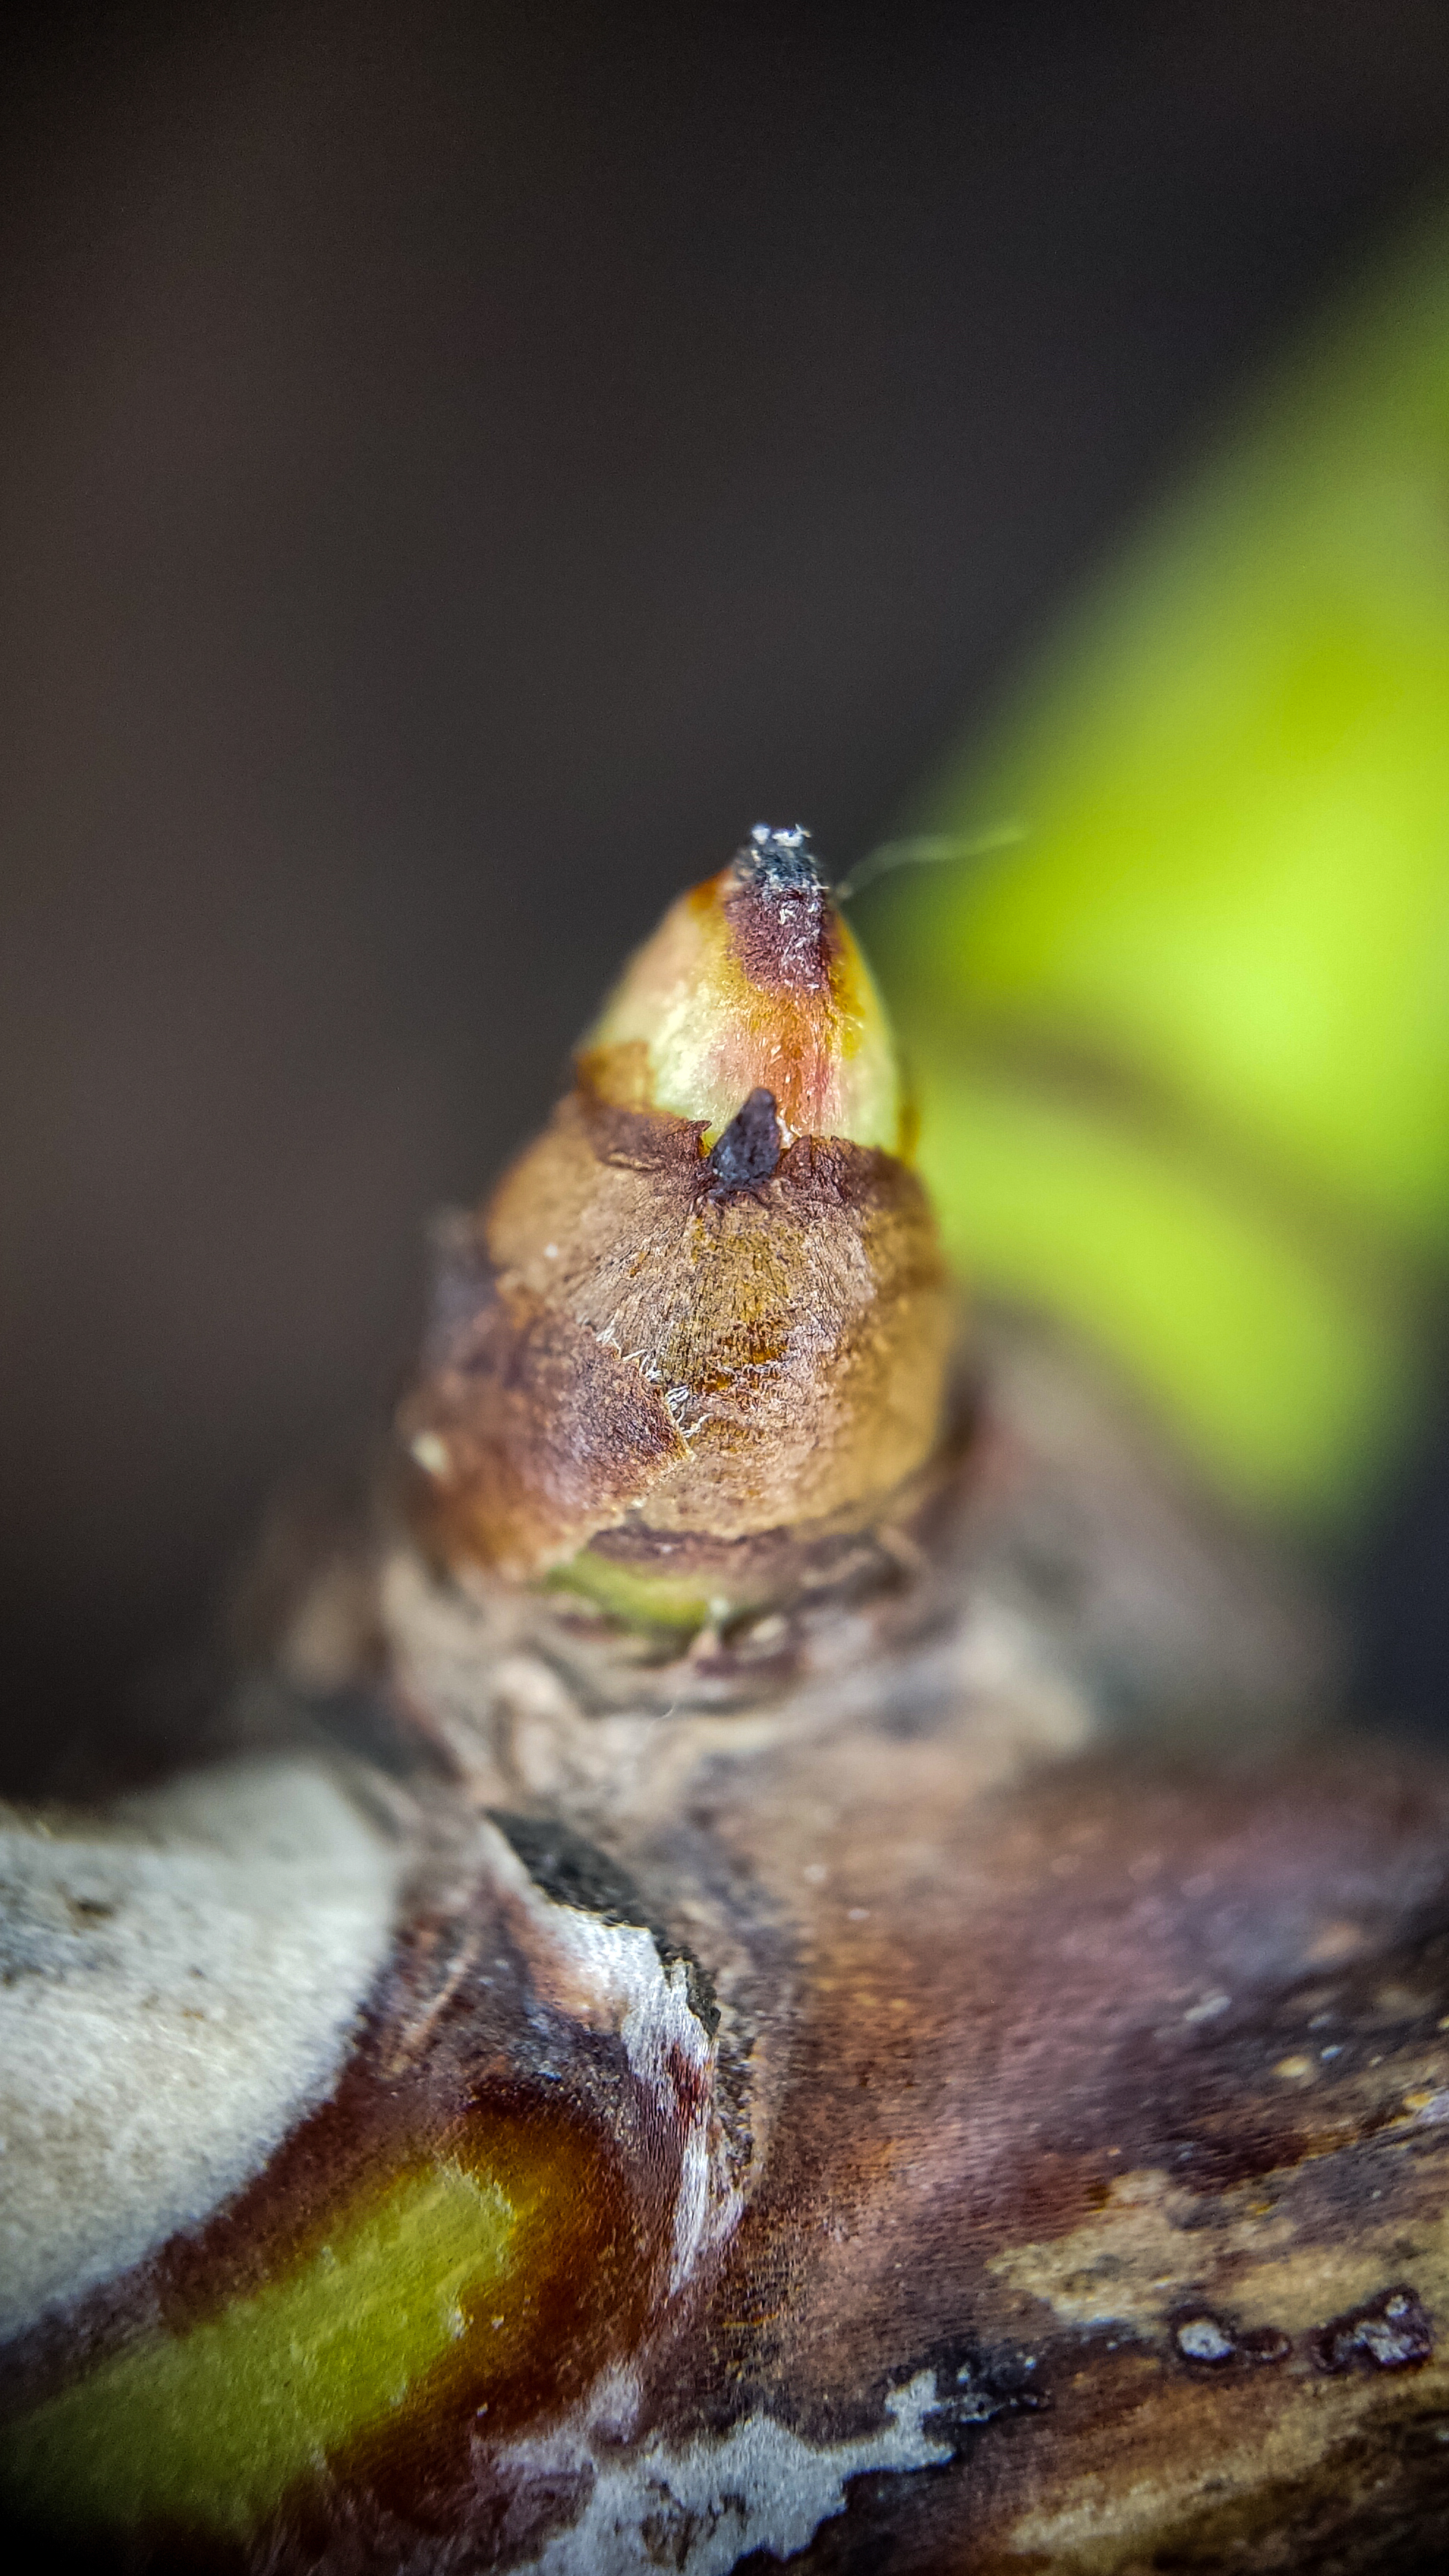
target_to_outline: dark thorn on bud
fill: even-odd
[[[776,898],[820,893],[825,883],[810,848],[810,835],[806,827],[775,828],[758,823],[736,857],[735,866],[739,879]]]
[[[750,1093],[733,1119],[723,1130],[707,1158],[714,1174],[715,1194],[746,1188],[770,1177],[780,1160],[781,1140],[775,1096],[767,1089],[759,1086]]]

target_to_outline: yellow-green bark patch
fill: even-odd
[[[173,2523],[239,2539],[246,2537],[297,2481],[400,2407],[427,2373],[469,2329],[469,2299],[508,2270],[516,2215],[500,2188],[447,2162],[410,2175],[365,2215],[353,2218],[291,2274],[225,2306],[217,2316],[178,2336],[152,2333],[13,2425],[3,2439],[3,2480],[20,2508],[79,2525]]]

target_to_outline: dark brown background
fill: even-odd
[[[385,1403],[412,1329],[422,1219],[439,1199],[471,1196],[543,1107],[604,973],[680,881],[717,864],[756,817],[808,820],[837,865],[871,845],[929,762],[1275,340],[1449,161],[1449,13],[1432,0],[844,11],[439,6],[200,8],[44,14],[8,58],[0,139],[0,799],[0,1341],[7,1776],[38,1777],[78,1727],[132,1722],[136,1674],[200,1634],[218,1573],[288,1463],[344,1446]],[[1428,1706],[1440,1686],[1434,1486],[1380,1549],[1370,1636],[1378,1695]]]

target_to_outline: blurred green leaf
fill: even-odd
[[[923,1104],[922,1157],[959,1260],[981,1284],[1064,1316],[1117,1358],[1225,1485],[1251,1505],[1342,1519],[1362,1501],[1417,1415],[1449,1246],[1449,225],[1433,222],[1331,318],[1171,509],[1116,563],[920,816],[922,829],[971,836],[1001,817],[1020,817],[1027,839],[993,860],[898,875],[873,907],[872,936],[913,1044]]]

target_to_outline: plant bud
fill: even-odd
[[[855,1534],[881,1517],[930,1458],[939,1438],[953,1308],[931,1208],[902,1155],[901,1081],[891,1033],[866,967],[799,833],[759,830],[731,864],[676,903],[632,963],[578,1058],[576,1086],[480,1211],[446,1233],[422,1374],[400,1420],[415,1467],[414,1516],[446,1561],[568,1583],[613,1610],[689,1626],[777,1594],[802,1546]]]
[[[661,1111],[702,1123],[709,1147],[757,1088],[771,1093],[784,1144],[801,1135],[829,1136],[898,1154],[903,1150],[903,1102],[898,1060],[888,1020],[865,961],[817,869],[803,830],[773,831],[762,824],[727,867],[680,898],[627,968],[588,1040],[584,1063],[598,1094],[616,1105]]]

